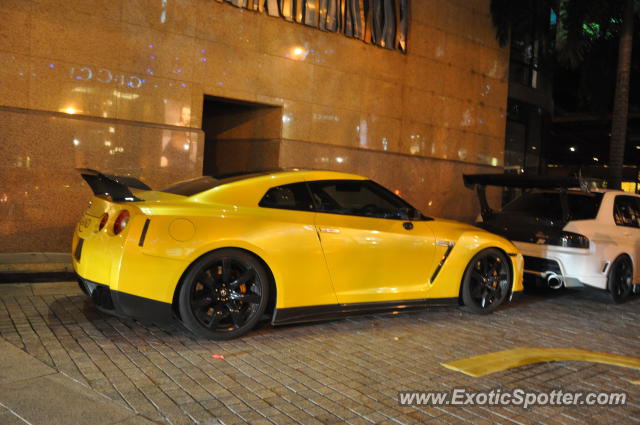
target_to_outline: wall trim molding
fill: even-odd
[[[203,130],[199,128],[181,126],[166,124],[153,123],[115,118],[108,118],[92,116],[80,114],[70,114],[62,112],[25,108],[5,106],[0,106],[0,111],[4,111],[18,113],[27,114],[46,115],[61,118],[96,122],[108,124],[113,124],[137,126],[152,128],[163,129],[175,131],[196,132],[203,133]]]

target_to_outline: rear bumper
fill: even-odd
[[[549,271],[562,276],[565,286],[570,287],[590,286],[601,289],[606,289],[607,281],[607,271],[608,263],[604,261],[598,261],[597,256],[589,249],[570,248],[519,242],[513,242],[530,261],[525,261],[525,273],[541,276]]]
[[[129,294],[111,289],[106,285],[94,282],[77,275],[79,285],[83,292],[90,297],[95,306],[101,311],[110,314],[121,317],[127,317],[136,319],[144,323],[163,324],[171,323],[175,320],[171,304]]]

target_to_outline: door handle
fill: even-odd
[[[329,233],[340,233],[340,229],[337,228],[321,227],[319,229],[320,232]]]
[[[409,222],[404,222],[403,225],[404,229],[408,230],[412,230],[414,226],[413,223]]]

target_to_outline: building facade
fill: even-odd
[[[478,212],[474,194],[462,186],[462,173],[501,172],[503,165],[509,50],[498,46],[489,13],[489,0],[416,0],[409,2],[405,51],[387,48],[278,17],[214,0],[96,0],[77,2],[57,0],[3,0],[0,5],[0,125],[0,252],[43,251],[68,251],[72,230],[92,194],[75,169],[87,167],[115,174],[137,176],[156,189],[175,181],[203,174],[282,167],[304,167],[347,171],[367,175],[400,194],[427,214],[470,221]]]

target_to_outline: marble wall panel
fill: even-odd
[[[117,102],[117,92],[123,88],[125,83],[115,80],[114,75],[125,75],[105,68],[89,66],[81,63],[74,63],[57,60],[45,59],[33,56],[30,61],[29,108],[36,110],[41,110],[110,118],[116,116]],[[110,81],[106,83],[108,74]]]
[[[240,49],[228,44],[205,40],[196,39],[195,44],[196,55],[194,69],[195,79],[203,85],[207,94],[214,95],[218,92],[231,90],[245,93],[241,100],[255,100],[255,96],[259,91],[259,81],[257,77],[258,73],[246,67],[246,63],[256,63],[260,54],[254,51]]]
[[[397,82],[393,82],[372,78],[364,77],[364,87],[361,107],[366,111],[370,113],[382,115],[387,117],[398,118],[402,118],[402,84]]]
[[[192,115],[192,98],[193,94],[190,82],[156,77],[140,77],[139,83],[123,85],[112,91],[117,105],[117,118],[145,122],[153,122],[186,127],[200,125],[200,119],[195,119]],[[199,107],[198,112],[203,108]]]
[[[375,150],[393,152],[401,152],[400,135],[401,137],[401,120],[374,114],[363,114],[360,118],[360,122],[358,127],[359,135],[359,142],[358,147],[364,147]]]
[[[407,120],[403,120],[402,123],[400,145],[400,152],[415,155],[428,157],[435,156],[435,152],[436,146],[434,142],[434,132],[435,128],[433,125]]]
[[[263,95],[287,99],[310,102],[313,101],[312,94],[314,68],[312,64],[263,54],[261,54],[254,58],[255,65],[258,69],[252,74],[252,78],[254,78],[258,87],[258,93]]]
[[[408,86],[404,86],[403,91],[403,95],[402,116],[407,119],[418,122],[436,125],[441,125],[441,115],[445,98],[430,91],[421,90]]]
[[[447,64],[418,56],[410,56],[407,60],[407,78],[404,83],[410,87],[414,87],[423,90],[439,94],[444,94],[444,90],[445,86],[444,81],[446,78],[447,73],[451,72],[451,66]]]
[[[309,140],[311,133],[313,111],[312,108],[312,104],[292,101],[286,101],[283,106],[282,117],[282,138],[286,139],[301,140]]]
[[[313,74],[311,87],[311,98],[313,102],[321,105],[345,109],[360,110],[365,94],[365,87],[366,81],[364,76],[357,74],[340,71],[325,67],[317,66],[313,68]]]
[[[255,47],[266,54],[299,61],[304,61],[316,63],[321,56],[326,53],[321,50],[322,45],[327,45],[326,39],[328,35],[309,28],[277,19],[261,19],[259,20],[254,18],[253,22],[259,21],[260,25],[259,30],[260,30]],[[330,37],[330,42],[336,42],[335,37]]]
[[[189,0],[174,0],[168,1],[146,0],[127,0],[122,3],[122,21],[128,23],[155,29],[161,31],[174,33],[189,36],[195,36],[196,32],[198,11],[197,4]]]
[[[310,139],[320,144],[367,147],[368,140],[366,127],[361,127],[361,122],[362,118],[359,112],[343,109],[338,109],[314,104],[312,107]]]
[[[409,35],[411,42],[409,54],[409,57],[418,56],[427,58],[433,60],[443,61],[446,45],[445,46],[446,33],[441,30],[419,22],[415,21],[413,25],[411,26]]]
[[[3,63],[0,67],[0,98],[5,106],[23,107],[24,108],[28,107],[29,101],[30,60],[29,56],[8,52],[4,52],[0,51],[0,63]]]
[[[362,74],[372,76],[372,55],[374,51],[384,51],[384,50],[369,46],[357,40],[347,38],[334,33],[321,33],[315,37],[313,48],[315,64],[321,66],[325,66],[342,71]],[[402,53],[398,53],[398,57],[402,57]],[[389,57],[395,57],[392,52],[386,52],[393,54]]]
[[[117,67],[122,48],[129,35],[122,31],[121,23],[115,21],[104,19],[98,15],[92,14],[79,14],[75,13],[65,14],[58,13],[54,14],[48,10],[41,12],[34,12],[31,17],[31,49],[30,54],[36,57],[80,64],[84,66]]]
[[[164,32],[156,29],[122,22],[120,31],[122,35],[126,34],[119,47],[119,53],[117,67],[138,74],[190,81],[194,79],[194,72],[197,53],[195,46],[196,42],[194,38],[176,34]]]
[[[122,15],[123,5],[129,0],[92,0],[76,1],[72,2],[60,0],[16,0],[24,4],[31,4],[33,12],[42,15],[47,15],[60,18],[70,18],[74,19],[79,18],[84,18],[88,15],[92,15],[104,20],[119,21]],[[2,0],[5,3],[10,0]]]
[[[192,2],[196,8],[196,35],[197,39],[202,39],[219,43],[223,43],[234,46],[240,49],[258,50],[263,38],[261,33],[264,22],[270,19],[261,19],[269,17],[259,16],[256,13],[222,4],[214,0],[198,0]],[[274,31],[275,36],[278,31]]]
[[[0,108],[0,220],[0,252],[27,251],[68,251],[73,227],[93,194],[75,169],[87,167],[115,174],[132,175],[140,178],[152,187],[163,187],[177,180],[200,175],[202,170],[203,136],[201,131],[176,127],[148,126],[133,125],[122,121],[75,117],[65,115]]]
[[[4,7],[0,9],[0,22],[3,22],[0,26],[0,50],[6,52],[18,53],[23,55],[30,53],[30,44],[31,22],[29,11]]]

